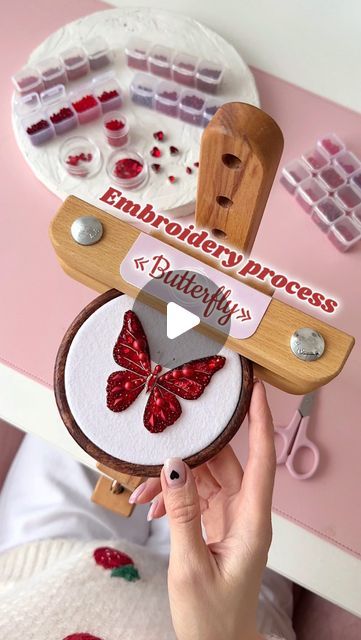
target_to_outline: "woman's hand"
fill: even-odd
[[[175,458],[166,461],[160,479],[150,479],[138,488],[132,497],[132,502],[143,503],[153,499],[148,519],[160,517],[166,512],[169,518],[171,545],[168,579],[170,603],[174,628],[178,640],[255,640],[259,638],[256,629],[256,612],[262,574],[271,540],[271,502],[275,470],[275,455],[272,418],[267,402],[264,385],[256,381],[249,410],[249,456],[244,472],[230,446],[225,447],[219,454],[207,463],[191,471],[182,460]],[[201,514],[206,536],[206,543],[202,537]]]

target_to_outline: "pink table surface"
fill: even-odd
[[[10,75],[25,62],[30,51],[50,33],[70,21],[105,6],[93,0],[83,0],[54,3],[42,0],[29,4],[15,0],[7,5],[6,21],[2,21],[2,52],[0,66],[3,105],[0,155],[1,201],[0,267],[1,279],[0,360],[51,388],[54,360],[58,345],[71,320],[95,296],[94,292],[73,281],[63,273],[58,265],[48,237],[48,225],[60,202],[37,181],[24,161],[16,145],[10,122]],[[303,482],[293,480],[284,468],[278,469],[274,501],[275,510],[354,554],[361,556],[361,519],[359,514],[361,477],[360,453],[361,449],[360,408],[361,386],[361,352],[357,343],[342,374],[319,393],[311,424],[311,435],[321,448],[321,466],[313,479]],[[263,263],[321,290],[342,301],[342,307],[336,316],[319,316],[358,337],[361,333],[359,276],[361,261],[361,248],[348,254],[340,254],[276,180],[253,252]],[[285,134],[285,150],[281,165],[311,147],[318,135],[336,131],[354,151],[361,155],[360,116],[265,73],[254,70],[263,108],[277,120]],[[269,397],[275,421],[285,425],[298,403],[298,398],[270,388]],[[243,459],[246,449],[246,429],[241,429],[233,443]]]

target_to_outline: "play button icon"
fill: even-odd
[[[192,329],[200,323],[200,318],[195,314],[185,309],[179,305],[173,302],[169,302],[167,305],[167,337],[172,340]]]

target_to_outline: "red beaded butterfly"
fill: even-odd
[[[215,355],[194,360],[179,366],[159,376],[162,369],[161,365],[156,365],[152,372],[148,342],[142,325],[136,314],[129,309],[124,315],[123,326],[113,351],[115,362],[126,370],[112,373],[108,378],[106,390],[108,408],[115,412],[120,412],[126,409],[133,403],[144,388],[150,394],[144,412],[143,420],[145,428],[153,433],[161,432],[176,421],[180,416],[182,412],[181,406],[176,396],[189,400],[194,400],[200,397],[214,374],[224,366],[226,357]]]

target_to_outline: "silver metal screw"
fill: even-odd
[[[299,359],[306,361],[313,361],[319,359],[325,351],[325,341],[321,334],[311,328],[300,328],[293,333],[290,340],[290,346],[293,353]]]
[[[71,226],[71,234],[73,238],[78,244],[83,245],[92,245],[98,242],[101,238],[103,234],[103,226],[101,222],[95,217],[91,216],[82,216],[75,220],[74,221]]]

